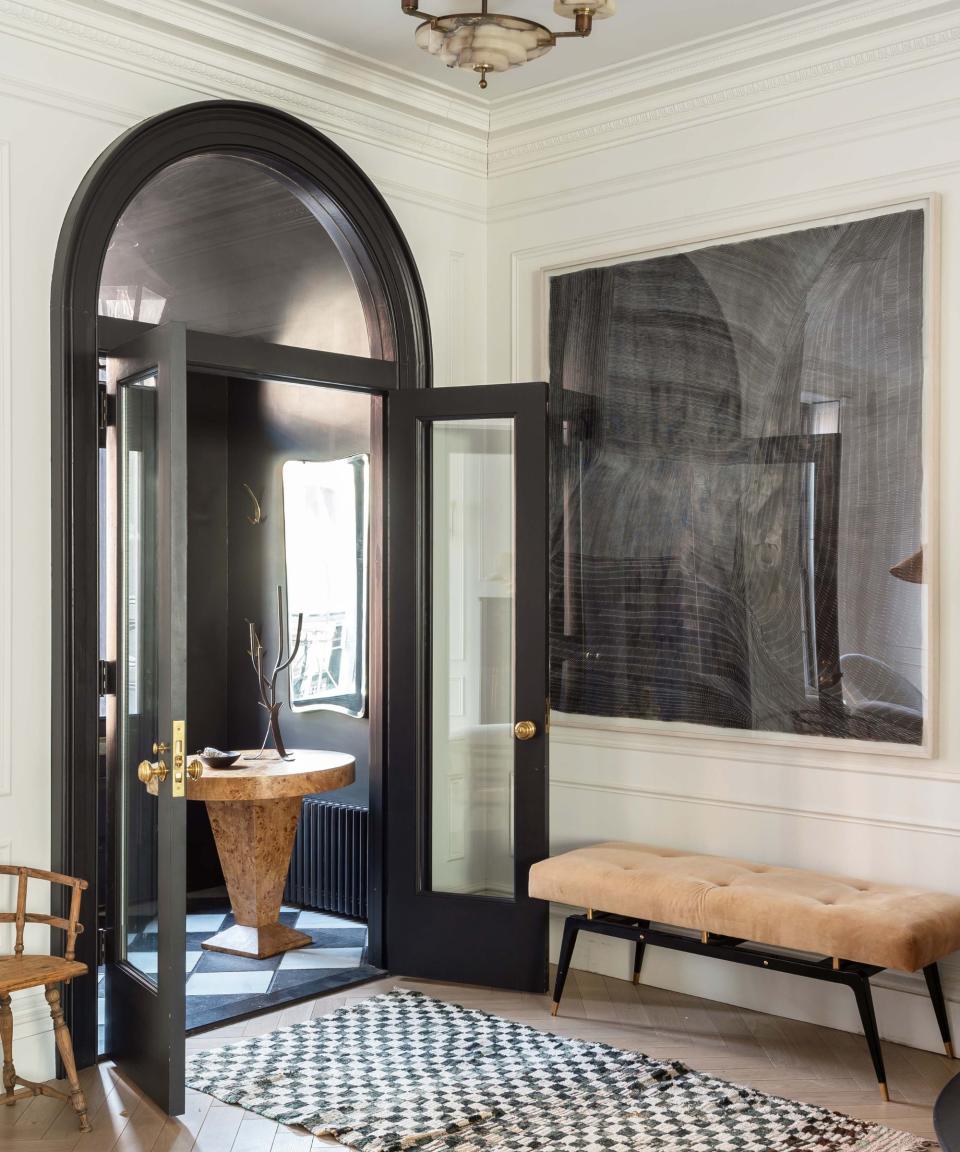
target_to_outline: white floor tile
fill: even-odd
[[[220,930],[226,918],[225,914],[221,913],[214,914],[187,914],[186,919],[186,932],[201,933],[205,932],[214,933]],[[154,918],[143,931],[150,933],[155,933],[159,931],[158,921]]]
[[[237,995],[263,993],[267,991],[274,973],[269,971],[223,972],[203,972],[195,973],[187,980],[187,996]]]
[[[127,957],[130,964],[145,974],[152,975],[158,973],[158,952],[129,952]],[[187,951],[185,955],[185,972],[190,973],[202,957],[203,953],[199,951]]]
[[[216,933],[220,930],[226,918],[222,913],[215,914],[187,914],[186,919],[186,931],[199,933],[204,932]]]
[[[300,930],[317,929],[355,929],[364,925],[317,912],[309,911],[303,911],[298,918],[295,926]]]
[[[302,948],[285,953],[278,970],[285,971],[316,968],[337,969],[359,966],[362,954],[362,948]]]

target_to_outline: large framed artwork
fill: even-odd
[[[841,741],[846,747],[930,755],[932,740],[931,584],[936,575],[931,535],[933,399],[930,285],[932,205],[926,201],[856,216],[591,266],[549,270],[548,340],[552,422],[551,553],[551,698],[559,716],[617,718],[686,732]]]

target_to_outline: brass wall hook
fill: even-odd
[[[248,522],[252,525],[258,525],[265,521],[266,517],[262,513],[261,504],[250,486],[243,482],[243,487],[249,495],[254,507],[254,516],[247,516]]]

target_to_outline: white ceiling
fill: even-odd
[[[810,5],[792,0],[620,0],[617,15],[596,25],[591,39],[560,41],[550,54],[522,68],[490,78],[489,97],[504,96],[657,52],[673,49],[703,38],[731,32],[746,25],[799,12],[811,7],[843,7],[845,0]],[[400,0],[229,0],[232,7],[419,75],[450,83],[467,92],[478,92],[476,77],[472,73],[447,69],[414,45],[415,21],[401,11]],[[552,0],[491,0],[491,10],[526,16],[557,30],[570,30],[572,23],[554,14]],[[479,9],[479,0],[420,0],[434,16]]]

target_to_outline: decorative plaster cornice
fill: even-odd
[[[718,85],[715,76],[707,81],[672,86],[677,98],[665,100],[663,90],[652,91],[637,70],[632,96],[610,105],[609,94],[604,105],[591,112],[567,109],[565,130],[549,133],[550,122],[524,120],[516,130],[504,129],[496,111],[493,118],[488,170],[491,176],[503,175],[594,152],[601,149],[759,108],[831,88],[860,83],[885,75],[960,57],[960,24],[955,23],[960,4],[951,4],[952,23],[895,39],[887,29],[871,38],[874,42],[855,51],[823,57],[821,52],[807,51],[804,61],[786,70],[772,70],[769,64],[739,70],[744,77],[737,82]],[[511,109],[511,120],[522,110],[522,99]]]
[[[15,0],[0,0],[0,26],[9,32],[112,67],[129,69],[164,80],[177,79],[201,95],[247,99],[270,104],[298,115],[324,129],[404,154],[417,156],[472,175],[485,174],[486,137],[482,121],[478,128],[472,104],[465,99],[463,110],[455,106],[460,93],[445,94],[445,118],[440,122],[433,110],[424,115],[424,92],[411,82],[394,90],[389,102],[375,96],[368,72],[353,62],[337,58],[337,81],[329,83],[321,68],[326,58],[317,58],[309,70],[301,59],[291,63],[290,54],[270,57],[246,48],[242,53],[247,69],[238,69],[237,45],[209,43],[179,26],[148,22],[120,7],[92,0],[88,3],[74,3],[69,0],[37,0],[28,4]],[[471,119],[475,125],[467,130],[461,124]]]
[[[839,7],[832,2],[810,6],[794,17],[770,19],[666,52],[490,103],[230,8],[218,0],[167,0],[159,11],[145,0],[0,0],[0,29],[97,62],[165,80],[173,78],[201,95],[252,99],[286,109],[330,132],[475,176],[506,175],[841,86],[957,58],[960,53],[960,0],[862,0]]]

